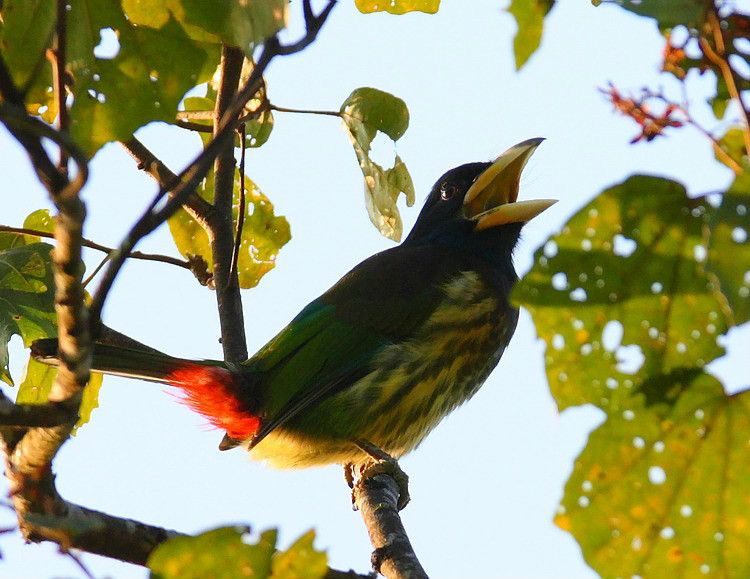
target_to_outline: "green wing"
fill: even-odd
[[[371,371],[371,361],[386,346],[411,337],[437,306],[442,296],[441,284],[453,274],[472,267],[461,254],[424,247],[411,248],[402,246],[376,255],[361,263],[324,294],[304,308],[292,322],[245,364],[248,370],[257,376],[253,382],[266,418],[264,425],[252,444],[257,443],[270,432],[316,402],[349,386]]]

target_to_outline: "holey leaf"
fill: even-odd
[[[711,232],[728,223],[703,199],[689,199],[682,184],[662,178],[637,176],[604,191],[569,220],[560,234],[553,236],[535,253],[535,265],[516,288],[513,298],[531,311],[538,334],[546,342],[546,365],[549,384],[560,408],[591,402],[609,412],[617,411],[645,380],[681,369],[701,368],[724,352],[716,340],[732,322],[732,313],[718,278],[731,276],[735,296],[747,296],[747,281],[742,276],[749,268],[746,245],[741,249],[724,234],[715,247],[709,244]],[[718,274],[706,273],[706,256],[717,251],[732,254],[732,265],[717,255],[712,265]]]
[[[388,93],[372,88],[357,88],[342,104],[340,112],[364,176],[366,207],[371,221],[383,235],[395,241],[399,241],[403,231],[403,226],[397,205],[397,201],[401,193],[405,193],[407,205],[412,206],[415,200],[415,193],[411,178],[405,165],[397,155],[393,167],[386,170],[369,157],[371,144],[379,131],[396,141],[402,136],[408,127],[409,121],[408,109],[402,100]]]
[[[238,263],[239,284],[241,288],[250,288],[256,286],[262,277],[275,266],[276,257],[281,247],[288,242],[291,237],[289,225],[285,217],[275,215],[273,206],[269,200],[249,177],[245,176],[246,197],[245,214]],[[194,256],[201,256],[208,265],[210,272],[213,268],[212,255],[208,237],[203,227],[183,209],[179,209],[168,221],[169,227],[177,247],[181,254],[187,258]],[[214,174],[212,169],[198,189],[198,193],[212,203],[214,196]],[[240,176],[235,172],[233,218],[236,224],[240,203]]]
[[[13,384],[8,365],[9,361],[8,344],[14,334],[19,334],[28,347],[33,340],[56,335],[56,320],[54,308],[54,286],[50,260],[51,244],[34,242],[26,236],[6,233],[0,233],[0,379],[9,384]]]
[[[419,11],[429,13],[435,13],[439,10],[440,0],[355,0],[355,5],[360,12],[366,13],[381,12],[381,11],[399,15],[414,11]]]
[[[705,578],[744,579],[750,576],[750,447],[750,393],[746,391],[728,396],[715,378],[699,372],[689,383],[683,384],[683,391],[674,405],[660,404],[645,406],[643,399],[633,399],[632,405],[621,413],[610,415],[605,423],[592,433],[585,449],[576,461],[555,521],[558,526],[572,534],[580,544],[586,561],[604,578],[625,577],[701,579]]]
[[[205,63],[218,57],[218,47],[196,42],[172,19],[157,30],[144,26],[137,26],[125,16],[119,0],[70,0],[71,8],[68,15],[68,65],[73,81],[74,100],[71,109],[71,133],[78,145],[91,156],[106,142],[128,139],[136,129],[154,120],[173,121],[180,101],[186,92],[200,81],[199,72],[205,67]]]

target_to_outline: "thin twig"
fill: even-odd
[[[708,11],[707,17],[717,50],[715,50],[707,39],[700,37],[699,42],[702,51],[709,60],[719,69],[726,84],[730,97],[737,103],[744,125],[742,130],[746,152],[750,156],[750,124],[748,112],[738,88],[736,75],[727,58],[724,37],[716,7],[711,1],[712,8]]]
[[[232,258],[230,270],[230,277],[235,279],[238,275],[238,267],[239,257],[242,241],[242,235],[244,226],[246,206],[245,164],[246,154],[245,140],[246,138],[246,124],[240,125],[240,138],[241,148],[239,167],[239,174],[240,182],[238,215],[235,233]]]
[[[289,113],[317,115],[332,116],[341,118],[342,114],[337,111],[313,110],[291,108],[278,106],[273,104],[269,104],[269,109],[275,111]]]
[[[164,189],[168,191],[170,196],[174,196],[174,191],[170,190],[179,182],[180,178],[174,173],[140,141],[134,135],[131,139],[120,143],[136,161],[138,169],[145,171]],[[203,226],[207,226],[208,220],[213,209],[211,204],[194,192],[186,198],[183,207],[193,219]]]
[[[56,32],[52,51],[53,89],[58,111],[58,130],[62,133],[67,133],[69,124],[69,117],[67,107],[66,74],[67,15],[67,0],[56,0]],[[62,174],[67,174],[68,168],[68,154],[66,148],[61,146],[59,150],[58,171]]]
[[[190,269],[190,265],[188,261],[173,257],[159,254],[151,254],[138,251],[133,251],[128,256],[129,258],[148,261],[153,261],[160,262],[181,267],[186,269]],[[54,234],[48,232],[26,228],[21,228],[3,225],[0,225],[0,232],[7,232],[41,237],[43,238],[54,239]],[[82,245],[88,248],[107,253],[115,251],[114,249],[84,238],[82,241]]]
[[[175,124],[179,127],[196,132],[209,133],[213,133],[213,127],[210,125],[195,123],[181,120],[177,120]]]
[[[96,579],[92,573],[84,563],[79,555],[71,551],[66,549],[62,549],[62,552],[72,560],[85,576],[89,579]]]

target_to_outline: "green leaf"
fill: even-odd
[[[199,73],[208,61],[218,59],[218,46],[199,44],[188,36],[180,26],[171,20],[158,30],[142,26],[136,26],[125,17],[118,0],[72,0],[68,18],[69,31],[68,56],[69,68],[74,80],[75,99],[71,108],[71,133],[76,142],[91,156],[104,144],[111,141],[128,139],[136,129],[151,121],[159,120],[173,122],[182,95],[199,81]],[[95,56],[94,50],[100,43],[101,32],[109,28],[116,33],[119,46],[115,55]]]
[[[358,10],[363,13],[386,12],[398,15],[414,11],[419,11],[433,14],[438,11],[440,4],[440,0],[355,0],[355,4]]]
[[[241,527],[224,527],[202,533],[194,537],[175,537],[158,546],[149,557],[148,564],[153,579],[232,579],[251,576],[255,579],[265,579],[271,576],[272,559],[277,539],[277,530],[269,530],[262,533],[257,544],[249,544],[246,540],[248,529]]]
[[[633,13],[647,17],[654,18],[661,30],[669,29],[682,25],[692,28],[698,28],[703,23],[706,13],[706,2],[702,0],[611,0],[605,3],[614,3]],[[597,5],[605,2],[593,2]]]
[[[4,0],[0,6],[0,53],[10,71],[16,85],[22,89],[27,88],[33,84],[35,77],[45,64],[45,53],[51,39],[56,19],[55,3],[48,0]]]
[[[750,210],[750,174],[746,172],[738,176],[727,192],[723,195],[721,204],[711,216],[710,221],[711,238],[708,250],[707,270],[716,275],[719,286],[731,309],[734,324],[740,324],[750,320],[750,242],[748,238],[750,234],[750,220],[747,215]]]
[[[203,0],[123,0],[123,8],[130,21],[137,25],[160,29],[173,17],[194,40],[228,44],[240,48],[250,56],[255,45],[264,41],[286,25],[288,8],[288,0],[265,0],[261,1],[231,0],[220,2],[207,2]]]
[[[516,70],[520,70],[539,46],[542,38],[544,19],[554,4],[554,0],[513,0],[507,10],[514,18],[517,24],[517,31],[513,42]]]
[[[641,400],[633,400],[632,406],[619,414],[613,415],[591,435],[584,451],[577,459],[555,522],[574,536],[581,546],[586,561],[603,577],[680,577],[691,579],[710,577],[742,578],[750,576],[750,521],[747,485],[750,475],[750,398],[747,391],[728,396],[715,378],[701,373],[688,383],[676,404],[644,407]]]
[[[33,340],[56,335],[56,318],[54,308],[54,287],[50,259],[51,245],[44,243],[27,243],[25,236],[0,232],[0,379],[9,384],[14,384],[9,372],[8,343],[14,334],[20,335],[27,347]]]
[[[34,230],[47,233],[53,233],[54,231],[55,222],[48,209],[39,209],[28,215],[24,221],[23,228]],[[39,241],[39,237],[33,237],[34,242]],[[27,236],[28,239],[31,236]]]
[[[246,198],[245,217],[241,239],[238,267],[240,287],[245,288],[254,287],[266,273],[274,267],[277,254],[281,247],[288,242],[291,237],[289,225],[284,217],[274,215],[273,205],[249,177],[245,176]],[[179,209],[168,221],[173,238],[180,253],[187,258],[191,256],[200,256],[207,262],[210,272],[213,268],[212,254],[207,234],[201,225],[196,221],[183,209]],[[214,201],[214,174],[211,170],[197,191],[207,201]],[[236,223],[239,208],[240,186],[239,175],[235,172],[233,217]]]
[[[26,368],[26,372],[18,391],[16,403],[28,403],[41,404],[46,403],[57,373],[57,368],[38,362],[31,357]],[[92,373],[88,384],[84,389],[79,414],[79,419],[74,428],[73,434],[75,435],[78,429],[89,421],[93,410],[99,406],[98,397],[104,376],[100,373]]]
[[[402,100],[388,93],[372,88],[358,88],[344,102],[340,111],[365,179],[365,197],[367,210],[372,222],[384,236],[397,241],[401,238],[403,226],[396,202],[402,192],[406,195],[407,206],[413,205],[415,198],[413,183],[405,165],[398,156],[395,157],[394,166],[386,170],[370,159],[369,155],[372,142],[379,130],[395,141],[399,139],[408,128],[409,120],[408,109]]]
[[[513,298],[530,310],[539,336],[546,341],[546,362],[548,381],[560,409],[589,402],[610,412],[619,411],[646,378],[684,368],[700,368],[724,352],[715,339],[732,324],[725,298],[704,270],[710,205],[688,198],[682,184],[662,178],[634,175],[621,184],[605,190],[566,223],[561,233],[549,239],[535,254],[535,265],[517,286]],[[638,367],[628,367],[627,361],[641,355],[644,362]]]
[[[321,579],[326,575],[328,568],[327,556],[325,552],[316,551],[313,546],[315,532],[311,530],[304,534],[285,552],[277,552],[273,559],[271,576],[275,579]]]

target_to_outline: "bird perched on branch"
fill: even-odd
[[[169,384],[181,390],[187,405],[227,433],[219,448],[246,446],[252,456],[280,467],[302,467],[333,463],[362,463],[381,451],[397,459],[415,448],[440,420],[475,393],[499,361],[514,332],[519,312],[509,304],[509,294],[517,278],[511,258],[523,224],[555,203],[551,200],[517,201],[521,171],[542,139],[529,139],[511,148],[494,161],[465,164],[446,172],[435,184],[412,230],[402,244],[366,259],[300,312],[291,323],[249,360],[237,365],[216,361],[193,361],[150,352],[102,344],[95,345],[92,370]],[[56,364],[57,340],[39,340],[32,346],[34,356],[43,361]]]

